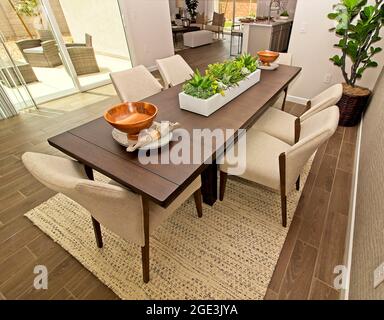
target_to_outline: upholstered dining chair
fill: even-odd
[[[42,39],[28,39],[17,41],[16,43],[26,62],[30,64],[32,68],[33,67],[42,67],[53,68],[62,65],[62,61],[59,54],[59,50],[56,44],[55,40],[40,41]]]
[[[300,190],[300,176],[304,166],[320,145],[330,138],[336,130],[339,119],[339,110],[337,106],[333,106],[318,113],[311,118],[312,124],[305,133],[305,136],[299,142],[292,146],[266,133],[257,130],[253,128],[247,131],[246,168],[241,177],[280,192],[281,200],[282,226],[287,227],[287,196],[294,188],[296,181],[296,189]],[[228,170],[234,162],[230,158],[225,158],[224,164],[220,166],[220,200],[223,200],[227,178]]]
[[[170,57],[156,60],[157,66],[160,73],[163,79],[164,83],[164,88],[168,88],[182,83],[190,79],[194,73],[190,66],[188,64],[180,55],[175,55]]]
[[[224,29],[226,20],[225,15],[225,13],[220,13],[214,12],[212,21],[208,21],[211,23],[209,25],[208,23],[205,27],[206,30],[211,31],[217,34],[218,39],[220,38],[220,34],[221,34],[223,39],[224,39]]]
[[[116,72],[111,73],[110,76],[113,84],[122,102],[133,102],[140,101],[144,99],[157,93],[161,92],[162,88],[161,84],[154,77],[143,65],[139,65],[130,69],[122,71]]]
[[[256,122],[253,127],[285,142],[292,145],[298,141],[301,136],[300,131],[306,130],[305,128],[308,124],[307,120],[319,112],[327,108],[336,104],[340,99],[343,92],[343,88],[341,84],[336,84],[321,93],[309,101],[307,105],[309,109],[299,117],[297,117],[281,110],[274,108],[269,108]]]
[[[279,56],[275,62],[279,64],[282,64],[290,66],[292,65],[292,59],[293,57],[291,53],[279,53]]]
[[[205,13],[203,12],[201,13],[197,13],[196,18],[196,19],[195,23],[191,23],[190,26],[196,26],[201,28],[201,30],[204,30],[205,28],[206,22],[207,24],[207,18],[206,20]]]
[[[83,165],[76,161],[49,155],[28,152],[22,155],[22,162],[34,177],[50,189],[62,193],[82,206],[90,212],[98,248],[103,246],[100,224],[104,226],[125,240],[130,241],[142,247],[143,279],[146,284],[149,280],[149,235],[183,203],[191,196],[194,195],[198,216],[202,217],[201,183],[200,178],[195,179],[168,207],[164,208],[152,202],[144,201],[141,196],[115,183],[98,182],[93,180],[93,174],[91,170],[86,171]]]

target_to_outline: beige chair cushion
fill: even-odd
[[[276,108],[270,108],[260,117],[254,125],[253,128],[263,131],[292,145],[295,140],[295,123],[296,117],[280,110]],[[337,84],[326,90],[312,100],[312,107],[300,117],[301,127],[300,139],[310,134],[311,130],[317,129],[321,123],[309,122],[305,126],[303,123],[318,113],[336,104],[340,99],[342,95],[343,89],[341,84]],[[307,125],[310,123],[314,125]]]
[[[42,54],[43,54],[44,50],[43,52],[43,47],[41,46],[37,47],[29,48],[23,50],[24,53]]]
[[[295,143],[295,121],[297,117],[283,111],[279,110],[275,108],[268,108],[264,113],[257,121],[252,128],[256,130],[262,131],[291,145]]]
[[[279,158],[280,154],[285,153],[286,157],[286,191],[288,192],[294,188],[295,183],[301,172],[304,166],[320,145],[330,138],[336,130],[339,119],[339,110],[337,106],[333,106],[324,110],[312,117],[305,127],[303,137],[299,142],[292,146],[263,132],[253,129],[247,131],[247,138],[246,171],[240,176],[246,179],[280,191],[280,177]],[[229,173],[230,164],[233,163],[229,152],[225,159],[225,163],[221,165],[220,170]]]
[[[83,166],[75,161],[58,157],[35,153],[27,152],[22,157],[23,163],[35,178],[52,190],[62,193],[81,205],[90,212],[92,216],[104,226],[124,239],[140,245],[144,245],[144,233],[143,218],[140,195],[118,185],[114,185],[96,181],[88,180]],[[201,184],[200,177],[198,177],[170,204],[168,208],[164,208],[152,202],[149,203],[150,215],[150,232],[152,232],[187,199],[196,191],[200,188]]]
[[[300,117],[302,122],[303,121],[309,118],[313,115],[329,107],[337,104],[337,103],[341,98],[343,93],[343,89],[342,84],[337,84],[333,86],[332,86],[318,95],[312,99],[311,100],[311,108],[307,111]]]
[[[337,128],[339,120],[339,108],[336,106],[332,106],[318,113],[302,123],[302,133],[300,139],[301,140],[289,149],[286,153],[286,157],[287,177],[286,175],[287,187],[292,186],[300,174],[303,167],[310,157],[318,148],[322,144],[326,141],[333,135]]]
[[[175,55],[170,57],[156,60],[157,66],[160,73],[163,79],[165,88],[175,86],[184,82],[190,79],[194,73],[190,67],[180,55]]]
[[[113,84],[122,102],[133,102],[140,101],[144,99],[157,93],[161,92],[162,88],[161,84],[157,81],[154,77],[142,64],[138,66],[127,70],[111,73],[110,76]]]
[[[290,145],[276,138],[258,130],[253,129],[247,131],[247,138],[246,171],[240,177],[260,184],[276,190],[280,190],[279,155],[285,152],[291,148]],[[230,163],[232,163],[231,159],[225,158],[225,163],[219,167],[222,172],[228,172],[228,168],[231,167]]]
[[[275,62],[279,64],[282,64],[290,66],[292,65],[292,54],[290,53],[279,53],[279,57],[278,58]]]

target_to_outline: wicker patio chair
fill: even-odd
[[[54,37],[51,31],[52,30],[39,29],[41,30],[37,30],[37,32],[41,41],[43,42],[45,41],[54,40]]]
[[[219,40],[221,33],[223,39],[224,37],[224,31],[225,21],[226,23],[225,15],[224,13],[220,14],[216,12],[214,12],[212,22],[211,20],[211,24],[207,24],[205,27],[206,30],[211,31],[217,34]]]
[[[62,65],[62,61],[60,57],[58,48],[54,40],[50,40],[42,42],[40,39],[35,39],[31,40],[25,40],[17,41],[16,43],[24,58],[32,67],[50,67],[50,68]]]
[[[82,75],[101,72],[98,65],[95,54],[94,49],[85,45],[75,45],[71,46],[66,46],[71,59],[73,65],[77,74],[78,75]]]

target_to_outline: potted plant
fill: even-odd
[[[338,104],[340,111],[340,125],[345,126],[353,126],[359,123],[362,114],[367,106],[371,92],[368,88],[364,88],[356,85],[357,81],[361,79],[365,71],[369,68],[376,68],[379,64],[372,58],[383,49],[375,44],[382,39],[379,35],[384,21],[384,4],[382,0],[375,0],[375,4],[371,5],[367,5],[367,0],[340,0],[341,2],[334,6],[334,12],[329,14],[328,17],[337,22],[337,26],[331,30],[341,39],[335,46],[341,50],[341,55],[336,55],[329,59],[337,66],[341,68],[342,74],[345,81],[343,85],[344,89],[343,95]]]
[[[233,60],[229,60],[222,63],[217,63],[209,65],[203,76],[197,69],[191,79],[183,87],[183,92],[179,93],[180,108],[187,110],[206,116],[208,116],[248,89],[255,84],[260,81],[260,70],[256,70],[258,66],[256,58],[248,54],[245,54]]]
[[[42,29],[44,25],[43,23],[43,19],[41,14],[41,10],[39,0],[20,0],[15,4],[15,9],[19,15],[23,15],[27,17],[32,17],[33,19],[33,25],[35,29]]]
[[[287,10],[284,10],[280,15],[280,19],[283,20],[288,20],[289,18],[289,14]]]
[[[197,11],[197,9],[199,2],[198,0],[186,0],[185,3],[186,1],[187,10],[190,16],[191,21],[194,22],[196,21]]]

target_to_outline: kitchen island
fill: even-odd
[[[270,50],[278,52],[286,52],[288,49],[289,41],[293,22],[290,18],[289,20],[278,20],[269,22],[267,21],[263,21],[251,23],[243,23],[243,35],[244,39],[243,42],[242,53],[249,53],[253,55],[262,50]]]

